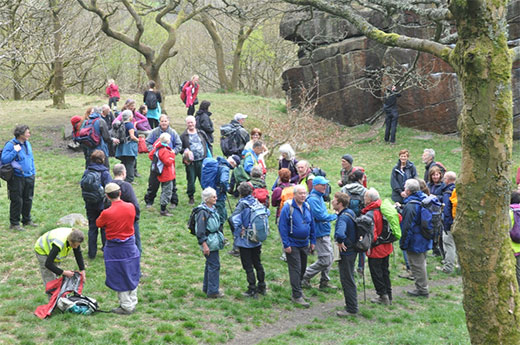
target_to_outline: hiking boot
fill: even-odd
[[[176,208],[177,206],[177,204],[173,203],[172,203],[171,202],[170,207],[172,210]]]
[[[162,211],[161,209],[160,214],[161,216],[170,217],[174,215],[168,212],[170,211],[166,210]]]
[[[427,292],[421,292],[417,290],[413,290],[411,291],[407,291],[407,294],[412,297],[423,297],[427,298],[429,297],[429,293]]]
[[[312,287],[312,285],[311,285],[309,280],[305,279],[302,279],[301,283],[301,287],[307,289],[313,288]]]
[[[398,277],[406,279],[412,280],[412,281],[416,279],[414,277],[410,269],[409,271],[407,268],[406,273],[399,274]]]
[[[111,312],[114,313],[121,315],[128,315],[133,314],[135,310],[129,311],[120,307],[119,307],[112,309]]]
[[[229,250],[228,254],[233,256],[236,257],[240,257],[240,252],[236,249],[234,249],[230,251]]]
[[[146,205],[146,209],[149,209],[153,207],[153,204],[151,204],[147,203]]]
[[[209,294],[208,293],[207,298],[214,299],[223,298],[225,296],[224,293],[219,292],[214,294]]]
[[[259,294],[263,296],[267,295],[266,294],[266,288],[259,288],[257,292]]]
[[[194,205],[195,202],[193,197],[190,197],[189,200],[189,205]]]
[[[243,298],[244,297],[253,298],[257,298],[257,295],[255,290],[248,290],[242,293]]]
[[[38,227],[38,224],[34,223],[31,219],[29,222],[23,223],[23,226]]]
[[[453,273],[453,270],[451,270],[445,267],[446,266],[440,267],[441,266],[436,266],[436,270],[442,272],[446,274],[450,274]]]
[[[24,231],[25,229],[21,226],[18,224],[11,224],[9,228],[9,229],[17,231]]]
[[[332,289],[337,289],[337,286],[331,285],[330,282],[326,281],[327,282],[321,282],[319,286],[320,291],[321,290]]]
[[[305,308],[309,308],[310,306],[310,305],[303,297],[295,298],[293,296],[292,301],[292,302]]]
[[[356,313],[352,313],[345,310],[339,310],[341,311],[337,311],[336,315],[339,317],[349,317],[349,316],[353,317],[357,317],[358,314]]]
[[[140,174],[136,171],[135,170],[134,177],[140,178],[142,175]]]
[[[385,295],[378,296],[377,298],[371,299],[372,304],[373,303],[385,305],[390,305],[391,303],[391,302],[387,294],[383,294]]]

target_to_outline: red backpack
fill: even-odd
[[[256,188],[255,190],[254,188],[252,195],[261,203],[267,207],[269,207],[269,191],[265,188]]]
[[[78,134],[74,139],[78,143],[89,148],[95,148],[100,144],[101,140],[99,133],[99,123],[96,130],[96,124],[100,118],[98,117],[93,119],[89,119],[85,121]]]

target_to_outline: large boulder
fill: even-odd
[[[280,36],[299,45],[299,66],[288,69],[282,75],[283,83],[282,87],[286,92],[292,107],[300,104],[302,90],[306,90],[310,97],[316,100],[315,114],[349,126],[361,124],[382,110],[381,88],[368,92],[368,77],[369,71],[390,66],[411,66],[414,62],[417,52],[405,49],[383,46],[362,36],[358,30],[345,20],[315,10],[311,18],[307,12],[287,15],[282,19],[280,26]],[[416,64],[417,68],[428,80],[430,87],[426,89],[416,86],[406,89],[398,101],[399,125],[440,133],[452,133],[457,131],[457,120],[463,105],[462,91],[457,76],[447,63],[427,53],[420,53]],[[403,25],[398,25],[395,29],[398,33],[416,37],[432,37],[432,29],[422,24],[421,19],[411,13],[403,16]],[[514,138],[520,138],[520,90],[516,86],[520,80],[520,64],[514,64],[513,69],[513,88]],[[512,1],[508,7],[509,31],[510,41],[520,37],[520,23],[514,20],[520,13],[520,1]],[[385,19],[379,12],[365,11],[361,14],[373,24],[379,27],[386,27]],[[416,23],[416,27],[409,26]]]

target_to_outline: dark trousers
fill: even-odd
[[[195,105],[190,105],[192,106],[188,107],[187,114],[188,115],[193,115],[195,112]]]
[[[108,102],[108,106],[112,109],[112,105],[116,107],[117,107],[117,102],[119,101],[119,97],[110,97]]]
[[[307,262],[308,251],[308,247],[296,247],[292,246],[291,248],[292,250],[290,254],[288,252],[286,255],[291,286],[292,290],[292,297],[296,299],[302,297],[301,281],[306,270]]]
[[[186,167],[187,185],[187,193],[189,198],[193,198],[193,197],[195,193],[195,182],[197,177],[199,181],[200,184],[201,180],[201,176],[202,164],[203,160],[198,160],[200,161],[194,161],[190,164],[185,166]]]
[[[392,299],[392,294],[390,278],[389,271],[389,259],[390,255],[383,258],[368,258],[368,261],[371,277],[376,290],[376,293],[380,296],[387,294],[390,300]]]
[[[209,255],[206,257],[206,261],[203,282],[203,291],[209,295],[216,294],[219,292],[219,277],[220,269],[219,250],[215,251],[211,251]]]
[[[125,166],[127,174],[125,181],[130,183],[134,181],[134,177],[136,166],[136,157],[132,156],[121,156],[117,158],[120,159],[121,163]]]
[[[239,247],[241,263],[244,270],[245,270],[248,284],[248,291],[265,291],[265,274],[263,266],[261,262],[261,246],[251,248],[245,248]],[[256,280],[258,280],[258,290],[256,284]],[[256,278],[255,275],[255,269],[256,271]]]
[[[341,259],[338,264],[340,279],[343,291],[345,302],[345,308],[347,312],[354,313],[358,313],[357,292],[354,274],[356,255],[355,254],[351,255],[341,255]]]
[[[28,177],[14,176],[8,183],[8,188],[10,203],[10,221],[11,225],[19,225],[20,221],[20,214],[24,225],[31,221],[31,211],[34,192],[35,176]]]
[[[96,221],[102,211],[97,204],[95,205],[87,204],[85,205],[89,228],[88,233],[88,255],[91,260],[96,257],[97,250],[97,246],[98,228],[96,224]],[[104,228],[101,228],[101,235],[102,245],[104,248],[106,240]]]
[[[156,128],[157,126],[158,128],[159,122],[157,119],[151,118],[149,118],[147,119],[149,124],[151,128],[152,129]]]
[[[385,140],[386,142],[390,141],[391,143],[395,143],[395,138],[398,120],[398,114],[397,109],[393,108],[386,110],[385,111],[386,115],[385,122],[386,127],[385,132]]]
[[[142,249],[140,235],[139,227],[139,223],[136,219],[136,221],[134,221],[134,229],[135,235],[134,233],[135,239],[135,243],[140,253],[142,253]],[[104,232],[104,229],[102,229],[102,236]]]
[[[157,178],[158,174],[150,170],[150,173],[148,181],[148,188],[144,198],[146,204],[152,205],[157,194],[160,184]],[[178,205],[178,197],[177,192],[176,181],[175,178],[172,182],[172,192],[171,203],[177,205]]]

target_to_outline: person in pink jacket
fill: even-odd
[[[128,110],[132,111],[133,115],[133,119],[132,122],[138,131],[150,131],[151,129],[149,125],[147,117],[140,113],[136,110],[136,104],[135,100],[131,99],[128,99],[123,106],[121,111],[118,116],[114,119],[113,124],[116,120],[121,122],[121,113],[125,110],[129,109]]]
[[[195,106],[198,102],[197,98],[200,87],[198,83],[199,79],[199,75],[193,75],[190,81],[186,82],[182,88],[181,94],[180,96],[181,100],[185,103],[186,107],[188,108],[187,115],[193,115],[195,112]]]
[[[116,85],[114,80],[113,79],[109,79],[108,81],[108,85],[106,89],[106,95],[108,96],[109,100],[108,104],[111,109],[115,109],[117,107],[117,103],[120,99],[120,95],[118,86]]]

